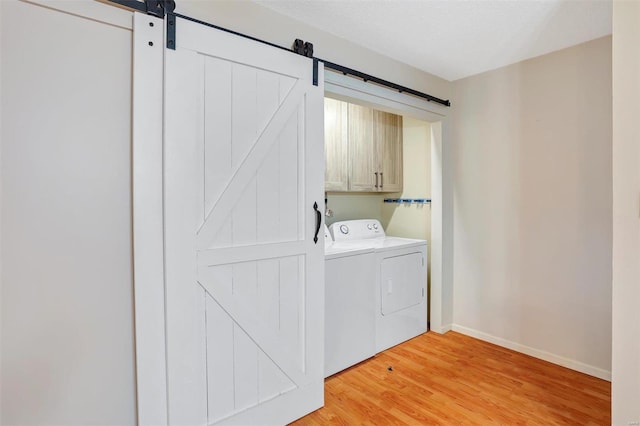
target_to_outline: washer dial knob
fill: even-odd
[[[346,235],[347,234],[349,233],[349,229],[347,225],[341,225],[340,228],[339,227],[341,233]]]

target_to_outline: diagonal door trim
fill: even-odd
[[[232,176],[201,227],[197,232],[196,249],[207,249],[211,242],[224,224],[225,219],[229,216],[241,197],[244,189],[250,182],[258,168],[269,153],[272,146],[278,138],[284,126],[300,105],[300,101],[306,93],[305,85],[297,80],[285,99],[273,116],[262,133],[256,141],[251,150],[236,170],[232,172]]]
[[[277,334],[265,327],[263,322],[255,315],[255,311],[240,303],[230,294],[219,290],[219,287],[203,279],[197,281],[206,292],[220,307],[245,333],[270,360],[298,387],[306,386],[307,378],[303,370],[293,367],[299,364],[288,354],[294,351],[291,347],[277,337]]]

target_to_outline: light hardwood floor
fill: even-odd
[[[308,425],[490,425],[494,424],[507,425],[607,425],[611,424],[610,405],[611,386],[608,382],[454,332],[443,335],[430,332],[393,348],[327,379],[325,385],[325,406],[292,424],[297,426]]]

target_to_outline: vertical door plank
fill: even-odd
[[[256,74],[256,92],[255,96],[256,102],[257,125],[256,129],[258,134],[262,133],[273,116],[280,104],[280,75],[262,70],[258,70]]]
[[[237,168],[240,163],[244,160],[256,140],[257,130],[257,115],[256,94],[257,74],[255,69],[239,64],[233,64],[232,89],[232,101],[231,105],[232,113],[232,160],[233,168]]]
[[[272,241],[277,238],[278,229],[279,211],[277,203],[279,190],[279,166],[278,162],[279,154],[279,144],[275,143],[259,169],[257,180],[257,242],[265,242]],[[263,131],[280,105],[280,75],[263,71],[257,71],[257,92],[256,96],[258,116],[257,121],[258,135]]]
[[[242,163],[257,140],[257,105],[256,101],[257,81],[257,73],[256,69],[238,64],[233,64],[232,89],[232,160],[234,170]],[[254,177],[244,189],[240,198],[232,213],[232,236],[234,245],[245,245],[256,242],[256,223],[255,219],[256,209],[256,181]]]
[[[263,243],[277,241],[279,228],[278,224],[281,219],[279,201],[280,193],[279,189],[280,171],[279,163],[280,153],[279,144],[275,143],[258,172],[257,179],[257,234],[256,239],[258,243]]]
[[[269,330],[276,332],[279,328],[280,317],[279,313],[280,309],[279,305],[280,287],[280,273],[278,260],[270,259],[257,262],[257,274],[258,278],[257,299],[257,311],[260,318]]]
[[[234,246],[239,246],[251,244],[256,242],[257,234],[257,223],[256,219],[257,205],[257,186],[256,177],[254,177],[245,188],[245,189],[237,204],[233,209],[232,218],[232,237]]]
[[[209,245],[209,248],[213,248],[228,247],[233,245],[233,241],[232,234],[233,232],[232,219],[231,215],[225,219],[223,224],[220,228],[215,237],[214,237]]]
[[[230,176],[232,164],[231,116],[232,112],[231,106],[231,92],[232,66],[230,62],[221,60],[215,58],[207,57],[205,61],[205,162],[205,209],[208,214],[220,196]]]
[[[232,169],[232,108],[229,108],[232,104],[232,66],[230,62],[206,56],[205,63],[205,154],[205,210],[207,214],[213,209],[230,177]],[[232,245],[232,228],[231,219],[229,216],[212,242],[211,247],[226,247]]]
[[[232,265],[233,273],[233,296],[244,304],[255,310],[257,307],[258,294],[257,289],[257,262],[243,262]]]
[[[280,293],[280,277],[279,264],[278,260],[266,260],[258,262],[258,314],[268,329],[275,332],[279,329],[280,311],[279,299]],[[282,373],[264,352],[260,351],[258,360],[259,370],[259,400],[264,401],[278,394],[281,390],[282,385],[281,380]]]
[[[258,349],[256,345],[241,327],[235,324],[234,329],[234,359],[235,395],[236,409],[241,410],[252,406],[258,403]],[[255,312],[258,306],[257,267],[257,262],[244,262],[233,265],[233,285],[234,297]]]
[[[238,326],[234,324],[234,377],[235,381],[234,388],[236,410],[240,411],[258,404],[258,348],[246,333]]]
[[[300,347],[300,324],[301,318],[300,305],[300,285],[302,281],[300,276],[298,256],[293,257],[287,257],[280,260],[280,322],[280,334],[283,340],[289,343],[290,347],[295,348],[296,352],[290,355],[296,360],[300,369],[303,365]]]
[[[297,112],[297,136],[296,140],[297,150],[297,210],[298,216],[297,225],[297,239],[301,241],[305,240],[309,241],[308,235],[313,234],[308,225],[315,222],[315,215],[311,221],[307,220],[311,211],[311,203],[305,204],[307,199],[312,200],[315,195],[308,192],[308,189],[304,183],[309,179],[307,176],[307,166],[313,164],[321,177],[324,170],[323,150],[319,150],[321,155],[309,155],[307,151],[312,154],[314,150],[307,146],[306,112],[307,104],[306,97],[301,103]],[[322,207],[322,196],[315,199],[320,210]],[[305,280],[301,274],[300,279]],[[301,299],[299,303],[304,303]]]
[[[280,177],[279,184],[279,199],[277,204],[279,208],[279,236],[281,241],[294,241],[298,239],[298,210],[300,209],[298,195],[298,129],[297,110],[289,119],[282,132],[279,141],[280,147],[279,151],[280,155],[279,162]]]
[[[206,289],[209,283],[215,286],[218,291],[229,297],[232,295],[233,289],[233,265],[221,265],[219,266],[213,266],[201,268],[198,270],[199,274],[198,279],[202,286]]]
[[[294,78],[286,76],[280,75],[279,80],[279,100],[280,104],[282,103],[293,87],[296,81]]]
[[[278,167],[279,173],[278,190],[278,198],[277,202],[279,219],[277,232],[279,241],[292,241],[296,239],[298,226],[296,212],[298,205],[297,196],[293,197],[297,183],[299,178],[297,172],[297,137],[296,133],[297,123],[293,115],[288,120],[283,129],[278,141],[279,149]],[[279,83],[279,98],[281,103],[285,100],[295,83],[295,79],[284,76],[280,76]]]
[[[206,306],[207,336],[208,408],[210,423],[232,414],[235,408],[234,399],[234,392],[230,391],[234,388],[234,367],[233,350],[234,346],[233,335],[234,326],[233,322],[228,316],[211,297],[207,295]]]

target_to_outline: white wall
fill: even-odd
[[[611,143],[612,121],[611,66],[611,37],[606,37],[580,45],[455,82],[452,102],[455,106],[453,123],[454,157],[454,328],[461,331],[602,377],[609,377],[611,366],[611,299],[612,189]]]
[[[640,3],[615,1],[613,7],[613,217],[613,316],[612,421],[614,425],[638,424],[640,420],[640,315],[638,305],[640,298],[640,227],[638,197],[640,190],[640,129],[638,122],[640,107],[638,100],[640,93],[640,52],[637,47],[640,36]]]
[[[131,31],[22,2],[0,1],[2,114],[0,180],[2,196],[1,223],[2,230],[1,407],[1,424],[134,424],[135,402],[131,238],[130,167]]]

